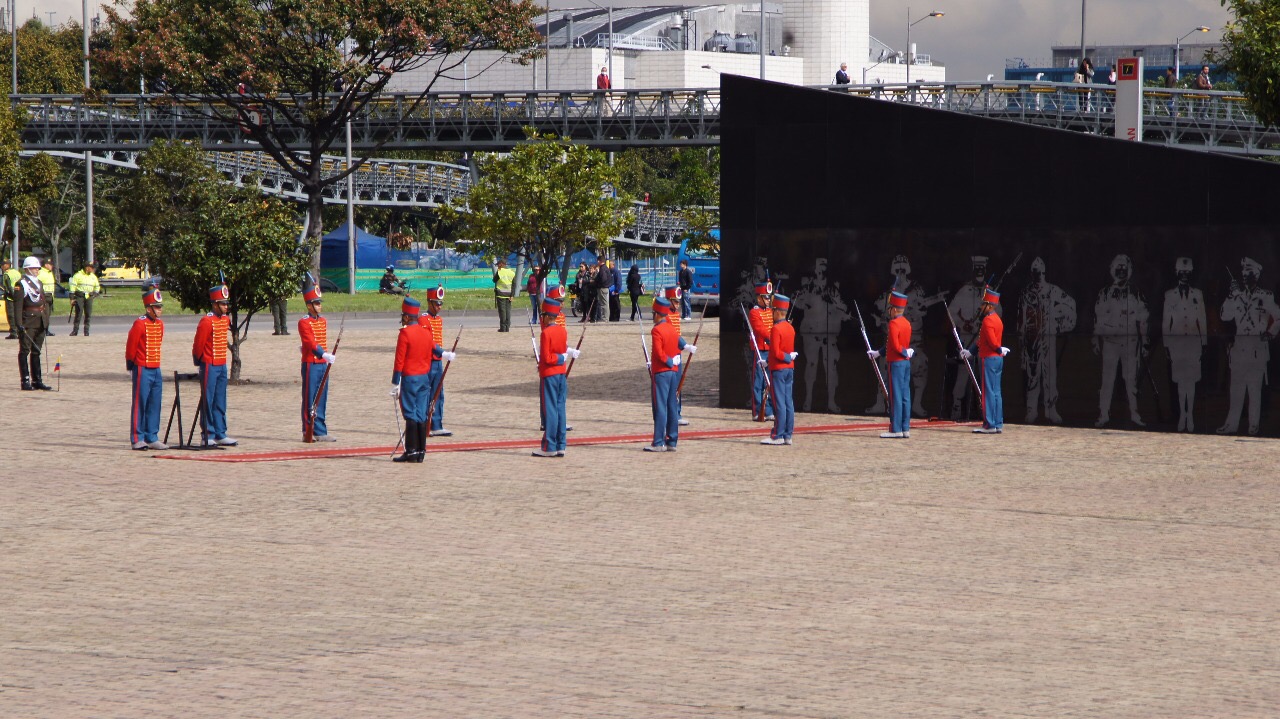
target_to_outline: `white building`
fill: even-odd
[[[522,66],[496,50],[473,52],[465,63],[441,75],[431,89],[438,91],[592,90],[602,68],[610,68],[613,89],[646,89],[718,87],[720,73],[761,76],[761,3],[720,5],[558,8],[534,20],[538,30],[550,42],[546,56]],[[903,83],[906,79],[906,49],[895,50],[869,36],[869,0],[784,0],[764,3],[764,79],[805,86],[831,84],[841,63],[847,63],[852,83],[868,82]],[[911,68],[911,82],[945,82],[945,69],[921,52]],[[395,76],[389,89],[396,91],[421,91],[436,73],[435,66]]]

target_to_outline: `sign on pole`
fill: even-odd
[[[1142,94],[1143,90],[1143,57],[1117,59],[1117,75],[1115,105],[1115,137],[1127,140],[1141,142],[1143,138]]]

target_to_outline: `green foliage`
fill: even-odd
[[[20,130],[24,121],[24,111],[20,108],[6,106],[0,108],[0,214],[10,220],[7,226],[12,228],[12,219],[16,217],[24,219],[30,218],[38,209],[41,202],[55,195],[58,166],[52,158],[42,153],[29,158],[21,158]]]
[[[1261,121],[1269,125],[1280,125],[1280,0],[1221,0],[1222,6],[1229,6],[1236,18],[1223,29],[1224,58],[1221,67],[1235,78],[1236,87],[1243,93],[1251,109]]]
[[[457,236],[473,243],[471,251],[484,256],[503,256],[515,252],[544,262],[539,280],[549,274],[552,258],[567,263],[568,257],[591,243],[602,249],[633,221],[627,198],[607,196],[605,187],[617,187],[618,173],[608,164],[606,153],[551,136],[539,137],[533,130],[525,131],[529,139],[504,157],[490,155],[481,160],[481,177],[469,193],[468,208],[445,207],[441,214],[446,221],[458,223]],[[568,269],[562,267],[562,278]]]
[[[18,33],[18,87],[22,94],[78,94],[84,92],[82,42],[82,27],[72,21],[52,30],[36,19],[31,19],[20,27]],[[8,93],[11,77],[11,35],[4,31],[0,36],[0,67],[3,73],[0,84]]]
[[[616,154],[615,161],[620,177],[619,188],[636,197],[643,197],[645,192],[650,193],[650,203],[656,207],[719,206],[720,148],[643,148],[629,150]]]
[[[272,301],[296,294],[307,269],[312,246],[296,242],[300,229],[289,206],[273,198],[262,198],[254,189],[229,187],[203,160],[198,148],[178,143],[158,143],[139,157],[139,171],[122,193],[119,210],[123,233],[116,254],[128,265],[143,266],[163,278],[162,287],[186,309],[209,309],[208,291],[223,275],[230,290],[230,313],[234,330],[232,377],[238,380],[240,367],[239,349],[254,313],[267,308]]]
[[[309,233],[315,238],[323,233],[321,192],[361,166],[367,154],[357,159],[351,169],[327,174],[319,156],[341,142],[346,121],[373,102],[396,74],[426,68],[420,99],[431,89],[437,76],[460,67],[472,50],[493,47],[527,57],[539,38],[532,25],[538,7],[530,0],[132,0],[119,9],[108,7],[109,31],[99,55],[121,75],[163,80],[169,93],[215,122],[243,127],[248,139],[258,143],[308,193]]]

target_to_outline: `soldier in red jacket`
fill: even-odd
[[[136,319],[128,334],[125,355],[127,370],[131,373],[133,392],[132,398],[130,442],[133,450],[165,450],[169,447],[158,439],[161,410],[163,379],[160,368],[161,354],[164,326],[161,316],[162,310],[162,298],[159,288],[149,287],[142,292],[145,315]]]
[[[651,391],[654,425],[654,435],[652,444],[644,447],[645,451],[656,452],[677,451],[679,410],[677,391],[682,361],[682,350],[688,347],[695,351],[694,345],[688,345],[668,319],[679,311],[666,297],[659,297],[653,302],[652,313],[654,325],[651,331],[652,346],[650,355]]]
[[[324,388],[320,386],[326,370],[335,360],[335,355],[329,351],[327,332],[327,319],[321,316],[322,294],[318,286],[309,282],[303,294],[308,314],[299,320],[297,328],[301,343],[302,403],[302,418],[304,438],[308,435],[308,424],[312,441],[327,442],[337,441],[327,431],[326,414],[328,382],[324,382]],[[313,419],[310,408],[314,405],[316,411]]]
[[[418,320],[422,303],[411,297],[405,297],[402,303],[402,326],[399,333],[395,355],[391,395],[399,400],[405,421],[404,440],[404,453],[392,460],[396,462],[423,462],[425,454],[425,442],[427,435],[426,417],[430,396],[428,392],[430,371],[434,359],[440,356],[440,347],[436,342],[429,325],[420,324]]]
[[[993,434],[1003,433],[1002,373],[1004,358],[1011,350],[1002,346],[1003,322],[995,310],[1000,300],[999,293],[987,287],[979,313],[982,319],[976,346],[979,357],[981,378],[983,385],[983,406],[984,418],[983,427],[974,429],[974,433]],[[971,357],[975,346],[961,352],[963,360]]]
[[[908,296],[893,290],[889,298],[887,310],[889,318],[884,352],[890,373],[889,393],[890,403],[890,431],[881,433],[880,438],[909,438],[911,398],[910,393],[911,368],[910,360],[915,351],[910,347],[912,332],[910,322],[903,316],[908,302]],[[873,361],[882,355],[881,351],[869,350],[868,355]]]
[[[443,320],[440,314],[444,303],[445,288],[440,285],[427,290],[427,312],[420,315],[419,323],[430,326],[436,344],[441,346],[436,358],[432,363],[432,367],[429,377],[428,400],[432,397],[436,397],[434,409],[428,412],[431,418],[431,425],[428,436],[452,436],[452,431],[443,428],[444,402],[445,396],[441,384],[443,380],[443,363],[452,361],[457,358],[455,353],[443,350]]]
[[[769,438],[762,440],[761,444],[774,445],[791,445],[794,428],[794,361],[799,354],[795,351],[795,330],[786,317],[792,301],[786,296],[778,294],[773,297],[772,307],[773,317],[768,356],[768,367],[772,388],[771,396],[775,419],[775,423]]]
[[[556,321],[561,312],[561,304],[558,300],[544,299],[539,307],[542,329],[538,353],[539,385],[543,412],[544,436],[539,449],[532,452],[533,457],[563,457],[567,444],[566,436],[567,370],[568,359],[580,357],[580,350],[568,347],[567,330]]]
[[[227,359],[230,330],[230,321],[227,315],[229,304],[229,288],[223,284],[210,288],[209,295],[213,310],[200,320],[197,326],[192,352],[193,362],[199,369],[204,402],[201,414],[201,434],[203,446],[236,446],[239,442],[227,436],[226,395],[228,376]]]
[[[767,356],[773,320],[773,315],[770,309],[770,298],[773,292],[772,281],[768,281],[754,285],[757,305],[750,310],[748,317],[754,345],[748,340],[749,348],[754,355],[752,365],[752,415],[754,421],[772,421],[774,418],[767,394],[767,384],[765,376],[767,369]]]

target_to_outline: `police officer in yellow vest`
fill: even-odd
[[[5,339],[18,339],[16,331],[17,321],[15,314],[17,306],[14,296],[14,291],[21,277],[21,273],[16,269],[12,267],[10,261],[6,259],[0,266],[0,291],[3,295],[9,332]]]
[[[508,267],[505,259],[498,259],[494,264],[493,281],[495,285],[495,302],[499,314],[500,324],[499,332],[510,332],[510,325],[511,299],[513,297],[514,283],[516,273]]]
[[[69,288],[73,304],[74,314],[73,329],[70,334],[75,337],[79,332],[82,313],[84,326],[84,336],[89,336],[93,298],[101,294],[101,287],[98,279],[94,273],[94,267],[92,263],[86,263],[83,269],[74,274],[71,278]]]
[[[52,316],[54,299],[57,283],[53,268],[53,264],[51,260],[46,260],[44,263],[37,276],[43,287],[47,299],[50,316]],[[46,336],[54,336],[50,322],[46,329]]]

